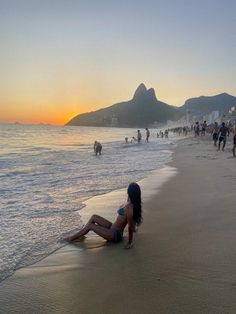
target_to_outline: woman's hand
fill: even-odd
[[[129,249],[132,248],[133,244],[134,243],[127,243],[124,247],[125,249]]]

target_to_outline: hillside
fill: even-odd
[[[190,114],[195,115],[203,115],[211,113],[213,111],[219,111],[220,115],[225,114],[227,113],[232,106],[236,106],[236,97],[230,95],[226,93],[223,93],[218,95],[212,96],[202,96],[195,98],[188,99],[185,103],[180,109],[184,111],[189,110]]]
[[[181,111],[177,108],[160,101],[156,97],[155,92],[153,88],[147,90],[144,84],[142,82],[136,90],[132,99],[128,101],[115,104],[109,107],[98,110],[93,112],[81,114],[78,115],[68,122],[67,125],[88,126],[106,126],[129,127],[146,127],[151,125],[156,122],[159,123],[164,123],[168,120],[177,120],[183,115]]]

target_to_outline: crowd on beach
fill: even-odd
[[[88,232],[93,231],[98,235],[108,241],[114,242],[114,243],[122,241],[124,230],[128,224],[128,240],[125,246],[126,250],[133,246],[133,233],[136,232],[136,227],[140,225],[142,221],[141,190],[139,184],[132,182],[134,183],[129,184],[127,191],[128,196],[127,200],[117,211],[117,217],[115,222],[111,222],[103,217],[96,215],[92,215],[86,225],[77,233],[66,239],[70,242],[77,241],[83,239]],[[159,131],[155,134],[157,138],[168,138],[170,131],[174,134],[186,136],[189,134],[195,137],[204,137],[206,133],[211,134],[215,146],[224,151],[227,139],[232,132],[233,138],[233,155],[235,158],[236,142],[236,124],[233,125],[229,123],[222,122],[220,125],[216,122],[213,124],[208,125],[205,120],[202,124],[197,121],[196,123],[190,126],[183,126]],[[131,142],[126,136],[125,141],[126,144],[136,142],[141,144],[142,138],[142,134],[140,128],[137,131],[137,137],[132,137]],[[94,151],[96,155],[101,155],[102,145],[99,141],[94,141]],[[150,131],[146,126],[145,131],[145,139],[148,144],[150,136]]]
[[[218,151],[220,150],[224,151],[228,137],[232,134],[233,139],[232,148],[233,157],[236,157],[236,124],[228,123],[223,122],[220,124],[217,122],[207,125],[206,121],[202,122],[204,123],[199,123],[198,121],[194,124],[193,128],[194,132],[194,136],[197,137],[205,136],[206,133],[211,134],[214,145],[217,149]]]
[[[215,146],[220,150],[224,151],[227,140],[231,133],[233,137],[233,145],[232,147],[233,157],[236,157],[236,124],[222,122],[220,125],[218,122],[212,123],[214,124],[209,124],[205,121],[201,123],[197,121],[190,126],[181,126],[158,131],[156,133],[156,138],[167,139],[169,136],[169,132],[171,132],[175,135],[183,136],[194,135],[194,137],[202,137],[207,134],[211,134]],[[138,129],[136,138],[134,135],[129,141],[129,137],[125,137],[125,144],[133,143],[138,142],[136,143],[141,143],[143,137],[140,129]],[[101,155],[102,147],[101,143],[95,141],[94,146],[94,151],[96,155]],[[147,128],[145,128],[145,140],[148,144],[150,136],[150,130]]]
[[[129,137],[125,137],[125,142],[126,144],[135,142],[140,143],[141,143],[142,139],[142,134],[139,128],[137,131],[137,137],[135,137],[133,136],[129,142]],[[158,138],[168,138],[169,130],[169,129],[164,130],[166,131],[159,130],[161,131],[157,131],[156,136]],[[145,128],[145,140],[148,144],[149,141],[150,135],[150,130],[147,128]]]
[[[218,151],[223,150],[224,152],[226,144],[227,140],[230,137],[231,133],[233,138],[232,149],[233,157],[236,157],[236,124],[222,122],[222,123],[215,122],[212,124],[208,125],[205,120],[202,124],[197,121],[192,127],[192,129],[194,133],[194,137],[202,137],[208,134],[212,135],[212,138],[215,148],[216,146]]]

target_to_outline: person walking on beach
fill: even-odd
[[[236,157],[236,134],[234,134],[233,137],[233,150],[232,148],[233,153],[233,157]]]
[[[223,121],[222,125],[219,130],[218,135],[219,140],[218,145],[218,149],[219,151],[221,147],[221,143],[223,140],[223,145],[222,150],[223,152],[226,144],[227,134],[229,137],[229,128],[227,127],[226,126],[224,122]]]
[[[233,154],[233,157],[236,157],[236,123],[233,128],[233,146],[232,150]]]
[[[200,130],[199,126],[199,122],[196,122],[194,126],[194,129],[195,137],[198,137],[199,135]]]
[[[199,136],[200,136],[204,135],[202,133],[203,124],[201,122],[199,125]]]
[[[218,135],[219,131],[219,127],[217,122],[215,122],[213,128],[213,134],[212,132],[213,136],[214,146],[217,146]]]
[[[148,128],[144,129],[146,130],[146,142],[149,142],[150,132]]]
[[[101,155],[102,147],[101,143],[100,143],[97,141],[95,141],[94,144],[94,151],[97,157],[97,154]]]
[[[90,231],[92,231],[106,240],[115,243],[120,242],[123,238],[123,233],[127,224],[128,226],[128,240],[125,246],[126,250],[133,246],[133,234],[135,231],[135,227],[140,225],[142,222],[142,218],[141,191],[140,186],[136,183],[130,183],[127,190],[128,197],[127,202],[118,209],[117,212],[118,215],[116,221],[113,223],[102,217],[97,215],[92,215],[87,224],[77,233],[71,237],[65,239],[70,242],[82,240],[86,234]]]
[[[142,136],[140,130],[137,130],[137,140],[139,144],[141,142]]]
[[[205,136],[205,131],[206,133],[207,124],[205,120],[202,125],[202,130],[201,135],[204,136]]]

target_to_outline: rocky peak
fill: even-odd
[[[150,97],[155,99],[156,101],[156,97],[155,90],[152,88],[151,88],[147,90],[147,92],[149,96]]]
[[[138,97],[146,93],[147,91],[146,86],[142,83],[141,83],[136,90],[134,94],[134,95],[133,99],[134,98]]]
[[[150,99],[158,100],[156,99],[155,90],[152,88],[151,88],[147,90],[146,86],[142,83],[141,83],[136,90],[134,94],[133,99],[137,99],[145,97],[145,98],[148,97]]]

